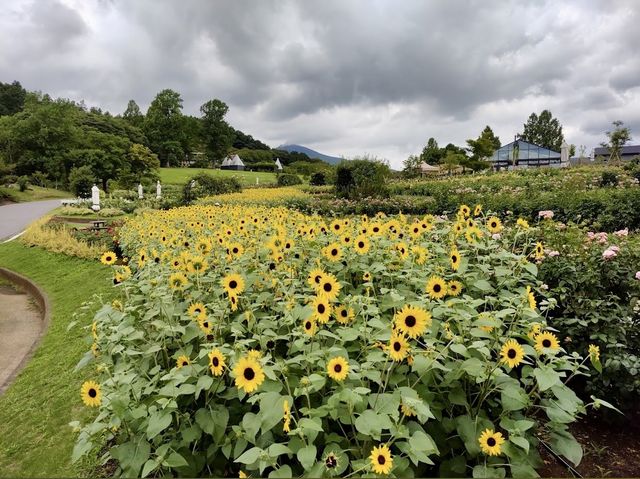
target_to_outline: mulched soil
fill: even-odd
[[[640,477],[640,409],[627,413],[624,417],[601,411],[597,414],[591,414],[586,418],[570,427],[571,432],[582,445],[584,453],[582,461],[575,469],[584,477]],[[545,464],[538,472],[543,477],[573,477],[572,473],[550,453],[541,446],[540,453]]]

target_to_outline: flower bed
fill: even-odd
[[[543,319],[547,303],[532,260],[543,256],[543,247],[532,240],[524,222],[515,227],[508,242],[502,222],[464,207],[453,222],[430,217],[348,217],[330,221],[282,208],[237,205],[221,207],[197,206],[141,215],[126,222],[119,235],[129,266],[115,266],[122,297],[98,311],[92,328],[93,346],[80,365],[96,361],[99,373],[81,392],[86,405],[100,408],[95,421],[82,427],[74,454],[75,460],[104,442],[111,446],[104,459],[113,459],[124,476],[173,474],[227,476],[246,474],[274,477],[391,474],[398,476],[510,475],[531,477],[541,462],[536,448],[541,440],[574,463],[581,461],[581,447],[568,431],[568,425],[585,412],[585,405],[564,383],[588,372],[587,361],[600,365],[596,346],[587,354],[567,354]]]

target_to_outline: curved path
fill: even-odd
[[[0,242],[8,239],[22,232],[30,223],[36,220],[50,211],[61,205],[61,200],[51,200],[12,204],[0,206]]]

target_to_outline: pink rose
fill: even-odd
[[[492,239],[497,240],[501,239],[501,235],[499,233],[495,233],[493,234],[492,235]]]
[[[556,250],[553,250],[548,252],[548,256],[551,257],[559,256],[560,254],[560,252]]]
[[[616,257],[619,250],[620,249],[614,246],[608,248],[604,251],[602,255],[603,259],[608,260],[613,258]]]
[[[554,215],[553,211],[547,210],[542,210],[544,211],[539,211],[538,216],[544,219],[552,219]]]
[[[640,271],[638,271],[637,273],[636,271],[635,278],[638,280],[640,280]]]
[[[625,229],[614,232],[613,234],[618,237],[624,237],[628,236],[628,228],[625,228]]]

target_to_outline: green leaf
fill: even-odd
[[[215,426],[210,409],[202,408],[196,412],[195,417],[196,422],[202,429],[206,434],[213,435],[215,428]]]
[[[355,422],[355,426],[358,431],[359,432],[378,440],[380,439],[382,429],[391,429],[392,424],[387,415],[383,414],[379,414],[370,409],[367,409],[356,418]]]
[[[277,392],[269,392],[261,395],[260,400],[260,411],[258,416],[261,418],[261,424],[260,426],[261,434],[271,429],[283,419],[283,404],[284,398]]]
[[[485,293],[489,292],[493,290],[493,288],[490,283],[486,280],[482,279],[479,279],[472,283],[472,287],[481,291]]]
[[[267,454],[271,457],[278,457],[279,455],[292,453],[291,449],[285,444],[279,443],[278,443],[270,445],[267,450]]]
[[[234,462],[239,462],[245,464],[252,464],[257,461],[264,452],[260,447],[254,447],[244,452],[240,457],[238,457]]]
[[[157,436],[161,432],[167,428],[172,422],[172,416],[170,412],[166,412],[162,413],[158,412],[153,414],[149,419],[147,430],[147,437],[149,440]]]
[[[141,477],[143,478],[148,476],[154,469],[158,467],[159,463],[156,459],[150,459],[145,462],[145,463],[142,469]]]
[[[583,453],[581,445],[576,440],[571,433],[567,431],[557,430],[550,434],[551,443],[555,452],[564,456],[576,466],[580,463]]]
[[[195,396],[196,400],[200,395],[201,391],[209,389],[213,383],[213,379],[212,377],[208,375],[204,375],[199,378],[195,389]]]
[[[163,462],[163,465],[167,467],[175,468],[187,466],[190,464],[185,460],[183,456],[176,452],[172,452]]]
[[[526,451],[528,454],[530,445],[529,441],[525,438],[520,436],[515,436],[511,435],[513,436],[509,436],[509,441],[520,447]]]
[[[506,476],[506,472],[504,468],[496,468],[484,465],[478,465],[473,468],[473,472],[472,474],[473,478],[503,478]]]
[[[290,467],[291,466],[285,465],[273,471],[269,474],[268,478],[291,478],[292,476],[292,471]]]
[[[538,383],[540,390],[544,391],[560,383],[560,377],[558,373],[551,367],[547,366],[541,366],[534,369],[533,373]]]
[[[323,430],[322,425],[320,421],[316,421],[312,419],[308,418],[302,418],[298,423],[300,428],[304,430],[310,430],[320,432],[324,431]]]
[[[305,470],[309,470],[315,463],[316,461],[317,450],[315,445],[310,445],[305,447],[298,450],[297,455],[298,460]]]

